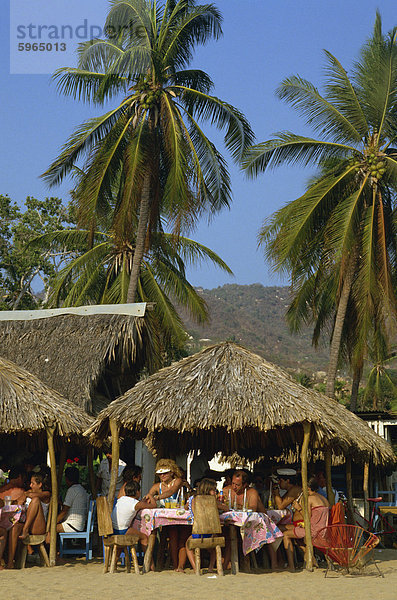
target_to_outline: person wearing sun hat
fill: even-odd
[[[160,482],[155,482],[148,494],[161,504],[159,506],[165,507],[165,498],[176,500],[183,484],[183,473],[179,466],[172,459],[161,459],[156,463],[155,472]],[[173,565],[176,571],[182,572],[187,558],[185,546],[186,540],[190,533],[189,528],[182,526],[168,526],[167,531],[170,541],[170,552]]]
[[[154,484],[148,493],[163,506],[165,505],[164,500],[167,498],[176,499],[183,482],[183,474],[179,466],[172,459],[161,459],[156,463],[155,472],[158,477],[159,481]]]

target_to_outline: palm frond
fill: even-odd
[[[336,142],[353,143],[357,143],[361,141],[362,135],[356,128],[351,121],[348,120],[338,108],[321,95],[316,87],[308,81],[298,76],[292,76],[284,80],[276,91],[276,95],[282,100],[284,100],[298,110],[305,117],[307,124],[311,126],[326,139],[331,139]]]
[[[266,168],[274,168],[283,164],[301,164],[304,166],[321,164],[324,160],[335,158],[342,159],[357,153],[356,149],[350,145],[317,140],[294,134],[290,132],[282,132],[277,134],[277,138],[260,143],[248,149],[242,162],[242,166],[247,172],[249,176],[253,177],[266,170]]]

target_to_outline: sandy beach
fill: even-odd
[[[65,565],[49,568],[34,566],[21,570],[0,572],[2,598],[9,600],[28,598],[67,600],[93,600],[101,597],[106,598],[149,600],[156,598],[179,600],[205,600],[209,599],[228,600],[247,599],[304,600],[311,598],[318,598],[322,600],[373,600],[397,600],[397,550],[383,550],[376,553],[376,559],[384,577],[377,576],[376,568],[372,565],[368,566],[364,575],[346,576],[332,573],[324,580],[324,569],[316,569],[312,574],[306,571],[274,573],[267,572],[247,574],[241,574],[234,576],[227,574],[222,578],[213,575],[205,574],[198,579],[191,570],[186,570],[186,574],[177,574],[171,571],[152,573],[142,576],[126,573],[122,567],[117,574],[102,574],[103,564],[97,559],[87,564],[82,560],[72,560]]]

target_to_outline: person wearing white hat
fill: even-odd
[[[165,499],[177,500],[183,484],[183,473],[179,466],[172,459],[160,459],[156,464],[155,471],[160,481],[154,484],[147,495],[153,497],[163,508],[165,505]],[[170,541],[170,552],[173,565],[175,571],[182,572],[187,558],[185,544],[187,538],[190,532],[184,526],[168,526],[167,531]]]
[[[282,468],[277,470],[278,482],[274,483],[272,489],[273,495],[273,499],[277,509],[282,510],[287,508],[291,508],[292,503],[302,494],[302,487],[298,483],[297,474],[296,470],[289,468]],[[296,513],[294,515],[294,521],[295,519],[303,520],[303,516]],[[280,489],[285,490],[285,494],[281,498]]]

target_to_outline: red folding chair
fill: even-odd
[[[379,575],[384,577],[373,558],[373,554],[374,548],[379,544],[379,538],[358,526],[335,524],[321,529],[313,539],[313,545],[324,553],[327,563],[326,577],[330,568],[334,570],[335,566],[340,567],[343,572],[350,573],[355,569],[360,572],[371,562],[375,565],[378,571]]]

